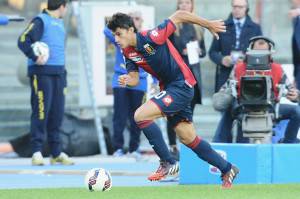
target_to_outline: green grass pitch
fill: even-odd
[[[201,185],[189,186],[185,185],[175,186],[142,187],[113,187],[109,192],[89,192],[88,190],[81,188],[72,188],[50,189],[22,189],[0,190],[0,198],[3,199],[73,199],[145,199],[300,199],[300,184],[283,184],[281,185],[235,185],[232,189],[224,190],[219,187],[221,186],[213,185]]]

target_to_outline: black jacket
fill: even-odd
[[[232,50],[235,50],[236,36],[235,25],[231,14],[225,22],[226,28],[226,32],[219,34],[220,40],[214,39],[209,50],[209,55],[211,60],[217,65],[216,82],[216,91],[225,83],[230,73],[232,68],[225,67],[221,63],[224,56],[230,55]],[[247,16],[241,32],[240,39],[240,51],[246,52],[249,43],[249,39],[255,36],[263,35],[260,26],[252,21],[252,19],[248,16]]]

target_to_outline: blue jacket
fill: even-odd
[[[127,74],[127,72],[123,55],[121,49],[117,43],[116,44],[115,39],[111,31],[106,27],[105,27],[104,31],[103,31],[108,40],[115,46],[115,58],[114,73],[112,81],[112,88],[119,88],[120,86],[118,83],[118,78],[120,75]],[[134,87],[126,87],[129,89],[140,90],[146,92],[147,90],[147,74],[144,70],[140,69],[139,74],[140,79],[138,85]]]
[[[64,66],[65,64],[65,44],[64,46],[65,38],[65,31],[63,21],[62,19],[55,18],[50,16],[50,15],[44,13],[40,13],[37,17],[41,19],[44,25],[44,29],[42,37],[39,41],[46,43],[49,47],[49,57],[45,65],[54,66]],[[29,58],[28,64],[29,66],[30,67],[35,64],[35,62]]]
[[[24,53],[29,60],[28,65],[28,75],[39,74],[46,74],[50,75],[55,74],[65,74],[65,53],[64,44],[65,32],[62,19],[53,18],[49,14],[45,9],[43,12],[33,19],[26,29],[21,35],[18,40],[18,46],[20,50]],[[37,57],[33,52],[31,45],[37,41],[42,41],[49,45],[50,54],[49,58],[46,64],[42,66],[39,66],[35,64]]]

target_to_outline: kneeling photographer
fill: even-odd
[[[299,92],[288,80],[280,64],[273,62],[271,53],[272,54],[274,50],[274,42],[268,38],[261,36],[250,38],[249,46],[246,57],[244,61],[236,64],[228,80],[213,98],[214,108],[222,112],[222,117],[219,123],[214,137],[212,142],[231,143],[233,142],[232,130],[233,122],[236,118],[238,122],[237,138],[235,142],[242,143],[249,143],[249,138],[262,138],[266,135],[272,135],[273,120],[279,121],[285,119],[289,119],[288,125],[285,132],[285,136],[282,143],[296,143],[298,130],[300,125],[300,106],[289,104],[279,104],[280,98],[284,96],[289,100],[293,102],[299,102]]]

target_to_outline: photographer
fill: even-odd
[[[280,64],[273,62],[271,55],[274,45],[273,41],[265,37],[259,36],[250,39],[249,50],[268,50],[270,54],[269,56],[270,64],[270,71],[269,75],[272,79],[272,93],[274,97],[274,102],[278,104],[280,100],[279,87],[280,85],[284,85],[287,89],[286,98],[294,102],[299,101],[299,92],[294,86],[290,84]],[[236,81],[237,89],[237,97],[232,100],[232,104],[224,112],[217,128],[216,133],[213,139],[213,142],[217,142],[232,143],[232,124],[235,118],[232,113],[236,110],[236,108],[239,104],[239,95],[240,91],[241,79],[246,73],[248,63],[244,61],[236,65],[233,70],[227,83],[223,85],[220,91],[225,91],[233,80]],[[294,143],[298,140],[296,139],[300,123],[300,107],[295,105],[287,104],[280,104],[278,112],[279,114],[279,120],[285,119],[289,119],[289,123],[285,132],[285,136],[282,143]],[[246,143],[250,142],[248,138],[244,138],[241,129],[241,125],[237,125],[240,127],[238,129],[237,142],[242,143]]]

